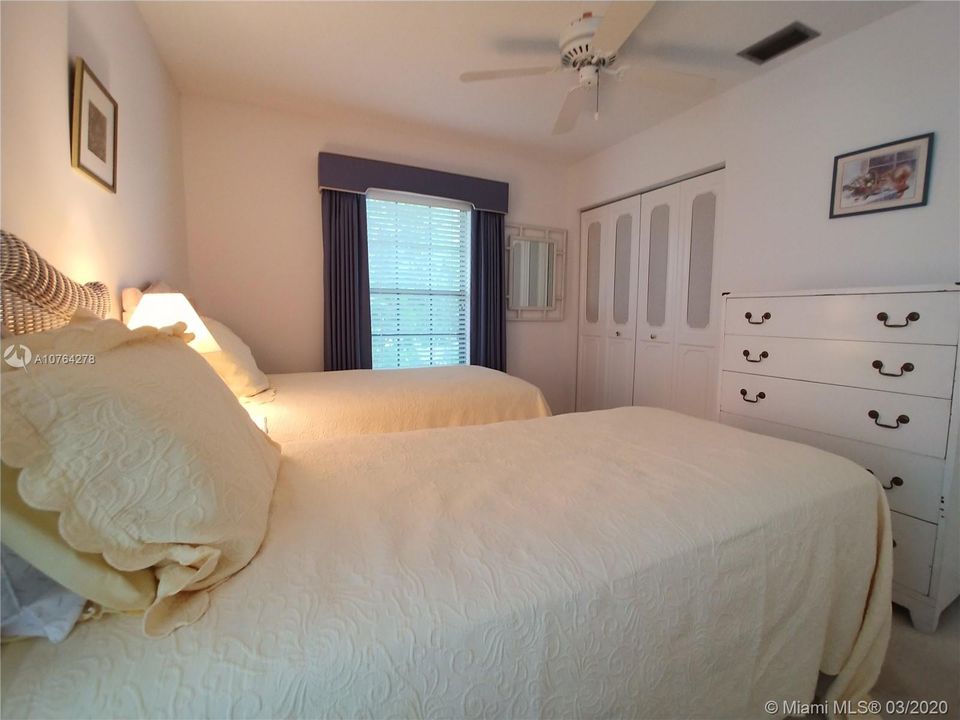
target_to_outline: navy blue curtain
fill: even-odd
[[[364,195],[323,189],[321,193],[324,264],[324,370],[342,370],[372,368],[370,303],[366,211]]]
[[[503,214],[475,209],[472,213],[471,269],[470,364],[506,371],[506,330],[504,257],[505,253],[505,219]]]

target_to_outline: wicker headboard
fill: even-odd
[[[17,335],[52,329],[66,324],[77,309],[85,308],[105,318],[110,308],[110,293],[102,282],[76,283],[44,260],[22,240],[5,231],[0,231],[0,293],[2,297],[2,325],[4,332]]]

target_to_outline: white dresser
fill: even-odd
[[[894,548],[894,602],[909,608],[914,626],[924,631],[935,631],[941,611],[960,594],[960,510],[958,468],[958,412],[957,346],[960,335],[960,287],[954,285],[727,295],[725,299],[719,399],[721,423],[816,446],[852,459],[872,471],[885,488],[892,513]]]

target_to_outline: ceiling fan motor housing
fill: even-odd
[[[602,68],[610,65],[616,60],[616,54],[598,55],[591,45],[591,41],[599,26],[602,18],[591,13],[584,13],[581,17],[571,22],[559,43],[561,54],[562,65],[578,69],[588,65]]]

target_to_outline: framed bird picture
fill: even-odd
[[[930,166],[932,157],[933,133],[921,135],[863,149],[837,156],[834,161],[830,216],[832,218],[927,205]]]
[[[118,104],[82,58],[77,58],[74,73],[72,112],[71,161],[73,165],[112,192],[116,192],[117,176]]]

